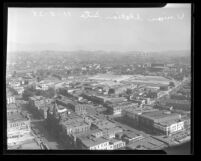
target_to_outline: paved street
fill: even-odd
[[[58,144],[58,140],[49,134],[47,130],[46,130],[44,126],[44,122],[43,121],[39,121],[38,119],[38,121],[34,120],[35,121],[31,122],[32,126],[34,129],[38,129],[39,132],[38,135],[41,139],[42,141],[46,143],[50,150],[51,149],[55,149],[60,150],[65,149],[64,146],[62,146],[59,142]]]
[[[29,106],[27,105],[26,105],[22,107],[23,111],[26,111],[29,115],[31,123],[31,128],[33,129],[33,133],[37,136],[38,139],[36,140],[40,140],[46,144],[49,148],[50,149],[54,149],[61,150],[66,148],[59,143],[58,142],[57,138],[55,138],[49,134],[49,133],[45,127],[44,123],[44,119],[39,118],[41,117],[36,116],[36,114],[30,112],[30,111],[27,107]]]

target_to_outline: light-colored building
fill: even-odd
[[[97,150],[107,150],[109,145],[109,140],[106,139],[101,137],[100,138],[96,138],[91,136],[87,136],[85,137],[79,137],[78,139],[80,143],[80,145],[82,149]]]
[[[13,96],[8,96],[7,99],[7,104],[10,104],[15,103],[15,97]]]
[[[126,143],[124,141],[115,139],[110,139],[109,144],[107,148],[107,150],[114,150],[122,148],[126,146]]]
[[[25,141],[33,139],[33,135],[32,137],[30,133],[31,132],[30,125],[30,120],[24,116],[19,112],[18,112],[16,113],[15,113],[8,115],[7,122],[7,144],[8,146],[12,146],[20,144],[24,142]]]
[[[163,131],[166,135],[170,135],[182,130],[184,130],[184,121],[182,121],[178,119],[177,120],[173,120],[159,123],[158,124],[154,124],[154,127],[161,131]]]
[[[14,88],[20,96],[21,95],[22,95],[24,91],[24,87],[20,87],[22,86],[18,87],[14,87]]]

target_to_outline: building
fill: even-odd
[[[7,104],[11,104],[15,103],[15,96],[13,95],[12,94],[8,89],[6,89],[7,97]]]
[[[18,145],[24,142],[25,141],[33,139],[33,135],[32,137],[30,133],[31,132],[30,125],[30,119],[25,116],[21,114],[23,113],[17,112],[7,115],[7,145],[10,146]]]
[[[50,107],[51,106],[52,106],[53,99],[52,101],[52,99],[48,99],[44,97],[40,96],[36,96],[34,97],[30,97],[29,100],[29,104],[32,110],[33,110],[42,116],[42,118],[46,119],[47,117],[47,112]]]
[[[79,103],[75,101],[73,101],[67,98],[68,97],[61,96],[61,99],[57,99],[56,102],[58,104],[66,107],[67,108],[80,115],[81,114],[85,114],[87,113],[86,110],[87,109],[89,105],[88,104],[80,103]]]
[[[12,114],[20,112],[20,108],[15,105],[17,104],[8,104],[7,107],[7,116],[12,115]]]
[[[114,138],[115,138],[115,135],[119,133],[123,132],[123,129],[119,127],[115,127],[111,128],[106,128],[102,130],[103,132],[103,136],[104,136],[109,139]]]
[[[93,115],[89,115],[84,117],[84,121],[90,124],[97,122],[100,120],[99,118]]]
[[[106,139],[102,137],[97,138],[90,135],[88,136],[84,136],[78,137],[78,144],[81,149],[96,150],[107,150],[109,145],[109,140]]]
[[[109,88],[108,93],[109,94],[116,94],[116,95],[126,92],[126,90],[132,88],[132,85],[128,84],[123,84],[119,85],[115,85]]]
[[[107,148],[107,150],[114,150],[123,148],[127,145],[126,144],[124,141],[113,138],[114,139],[110,139],[109,142],[109,144]]]
[[[186,111],[190,111],[191,109],[191,101],[189,100],[182,100],[168,99],[169,100],[165,100],[165,104],[168,106],[173,106],[174,109],[177,109]]]
[[[39,102],[45,98],[41,96],[32,96],[34,97],[29,97],[29,103],[30,107],[34,108],[32,107],[36,108],[34,107],[39,108],[37,106],[37,102]]]
[[[106,129],[110,129],[116,127],[116,125],[110,121],[105,119],[98,119],[97,121],[90,123],[92,124],[92,128],[95,129],[102,129],[100,130]]]
[[[162,142],[158,140],[154,139],[150,137],[146,137],[146,138],[136,141],[128,145],[127,145],[126,149],[131,150],[156,150],[162,149],[167,146]]]
[[[63,131],[66,131],[67,136],[68,135],[79,133],[83,133],[89,130],[90,128],[90,124],[86,123],[87,122],[82,122],[75,120],[68,120],[66,121],[61,123],[63,128],[64,128]]]
[[[96,138],[99,138],[103,136],[103,131],[99,129],[94,129],[96,130],[92,130],[91,135]]]
[[[144,136],[140,134],[135,134],[134,132],[128,131],[124,131],[122,134],[122,135],[121,139],[127,144],[131,144],[137,141],[144,139]]]
[[[176,120],[175,118],[175,120],[167,121],[162,122],[154,124],[154,128],[155,128],[159,131],[167,135],[170,135],[182,130],[184,130],[184,121],[183,121],[179,119]]]
[[[104,98],[102,98],[98,96],[93,95],[89,93],[86,93],[86,92],[81,95],[81,96],[86,99],[95,103],[102,104],[104,103]]]
[[[65,143],[68,145],[70,144],[73,148],[76,145],[77,141],[77,135],[85,134],[86,133],[90,130],[91,124],[88,123],[84,121],[84,119],[78,115],[74,114],[76,113],[70,113],[72,114],[68,114],[65,119],[60,119],[59,124],[58,122],[58,127],[60,127],[58,133],[60,133],[60,136],[64,142]]]
[[[120,139],[114,137],[110,138],[109,138],[105,136],[103,131],[99,129],[94,129],[96,130],[91,130],[83,135],[81,135],[77,136],[77,145],[79,148],[93,150],[112,150],[124,148],[126,144],[125,143],[125,142]]]
[[[143,113],[139,118],[139,124],[146,127],[150,128],[154,131],[162,133],[166,135],[170,135],[174,133],[179,131],[184,130],[184,122],[181,118],[181,115],[176,113],[171,113],[170,111],[160,110],[162,111],[158,111]]]
[[[78,103],[72,103],[74,104],[70,103],[68,104],[68,108],[73,110],[73,111],[79,115],[82,114],[86,114],[87,113],[86,110],[89,106],[90,105]]]
[[[139,121],[140,115],[146,112],[151,112],[158,111],[158,109],[154,109],[152,106],[148,106],[144,105],[140,107],[128,108],[122,111],[122,115],[126,120],[130,120],[134,123],[139,124]]]
[[[16,80],[14,80],[10,82],[9,81],[9,85],[12,87],[19,87],[21,85],[20,81]]]
[[[136,107],[136,104],[134,103],[126,102],[122,102],[118,104],[109,104],[109,103],[105,106],[109,109],[108,110],[111,114],[121,116],[122,112],[122,110],[132,107]]]
[[[18,87],[13,87],[15,91],[18,91],[16,92],[20,95],[22,95],[24,91],[24,87],[20,86]]]
[[[54,86],[54,82],[48,81],[41,81],[41,83],[40,81],[36,87],[36,89],[42,90],[45,91],[49,89],[50,87],[54,87],[52,88],[56,87]]]

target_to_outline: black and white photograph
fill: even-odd
[[[100,151],[134,151],[150,151],[163,150],[166,154],[191,155],[191,122],[192,116],[191,85],[192,25],[192,3],[168,3],[162,7],[50,7],[7,7],[7,33],[5,87],[6,93],[6,136],[7,150],[21,151],[26,150],[38,150],[42,151],[53,150],[61,150]]]

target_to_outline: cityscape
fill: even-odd
[[[122,44],[122,50],[111,50],[103,49],[91,50],[84,48],[75,48],[75,50],[67,50],[63,49],[59,50],[53,45],[49,48],[37,50],[37,48],[31,49],[19,48],[15,50],[8,50],[7,55],[6,78],[7,140],[7,150],[123,150],[160,150],[191,142],[191,53],[190,49],[175,49],[169,48],[165,50],[153,51],[148,49],[126,50]],[[85,18],[83,21],[96,21]],[[73,14],[73,12],[68,12],[68,16]],[[162,23],[160,22],[145,22],[148,23]],[[71,42],[73,46],[77,42]],[[116,21],[111,18],[110,21]],[[121,19],[117,21],[125,21]],[[173,38],[169,41],[174,41]],[[43,36],[41,33],[41,40]]]

